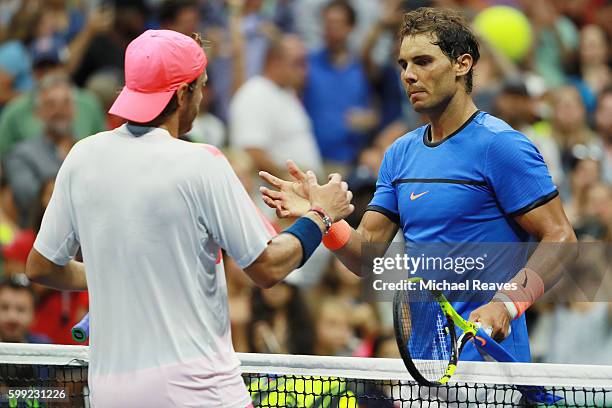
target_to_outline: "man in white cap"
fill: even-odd
[[[223,155],[211,146],[192,144],[176,138],[188,130],[197,114],[206,80],[206,58],[198,37],[192,38],[169,30],[149,30],[133,41],[127,48],[125,60],[126,85],[109,112],[127,119],[128,123],[115,130],[94,135],[76,144],[60,169],[54,192],[26,267],[30,279],[63,290],[89,290],[91,327],[89,379],[92,407],[212,407],[245,408],[251,404],[232,346],[221,248],[228,253],[258,286],[268,287],[283,279],[290,271],[306,262],[333,221],[343,218],[352,211],[351,194],[338,175],[332,175],[328,184],[320,187],[311,173],[307,191],[313,209],[278,236],[261,217]],[[84,263],[72,259],[80,246]]]

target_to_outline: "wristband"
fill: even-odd
[[[504,303],[505,306],[508,311],[511,320],[517,319],[515,318],[518,317],[518,310],[514,304],[511,300],[506,294],[499,292],[498,293],[497,292],[493,298],[493,299]]]
[[[517,318],[521,316],[537,299],[543,295],[545,288],[544,283],[538,273],[528,268],[523,268],[509,283],[513,284],[517,288],[513,290],[500,290],[494,297],[505,302],[504,297],[508,299],[513,305],[516,310],[516,313],[512,313],[511,308],[508,308],[509,312]]]
[[[318,216],[319,215],[323,222],[325,226],[325,231],[324,235],[328,233],[333,223],[331,218],[322,208],[317,206],[313,206],[309,211],[315,212]]]
[[[347,244],[350,239],[352,230],[349,224],[345,220],[341,220],[333,224],[332,225],[328,232],[323,238],[323,243],[325,247],[332,251],[338,250],[342,248]]]
[[[316,222],[306,217],[301,217],[293,223],[290,227],[283,231],[284,233],[288,233],[296,237],[300,241],[302,248],[302,259],[299,267],[303,266],[322,241],[322,233],[319,226]]]

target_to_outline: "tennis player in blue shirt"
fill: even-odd
[[[519,282],[520,294],[499,291],[490,303],[466,303],[454,306],[462,315],[480,323],[520,361],[530,361],[528,337],[523,313],[554,281],[554,273],[571,254],[542,244],[576,242],[576,237],[566,216],[544,160],[534,145],[523,135],[498,118],[478,110],[471,97],[473,68],[480,57],[477,40],[462,17],[455,12],[443,9],[422,8],[405,14],[400,34],[401,41],[398,62],[402,69],[401,78],[408,98],[415,111],[427,118],[428,124],[412,131],[397,140],[386,152],[379,172],[376,192],[358,228],[354,230],[344,222],[335,223],[323,241],[348,268],[358,274],[361,269],[363,244],[380,243],[389,244],[400,227],[407,243],[517,243],[535,239],[541,243],[523,267],[511,273],[512,282]],[[261,176],[276,188],[262,188],[263,200],[282,217],[300,216],[308,207],[303,186],[305,175],[290,161],[288,165],[293,181],[284,181],[262,171]],[[474,349],[465,349],[461,360],[478,360],[483,359]]]

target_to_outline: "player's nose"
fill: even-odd
[[[407,67],[402,73],[402,80],[404,83],[412,85],[412,84],[416,83],[418,79],[416,75],[410,68],[411,67]]]

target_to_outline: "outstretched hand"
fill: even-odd
[[[350,203],[353,196],[352,192],[348,190],[348,184],[342,180],[341,174],[336,173],[329,175],[329,180],[327,184],[323,185],[319,185],[315,175],[311,170],[306,173],[307,179],[305,187],[309,200],[311,208],[320,208],[324,210],[334,222],[344,219],[354,211],[354,206]]]
[[[311,207],[306,190],[307,176],[292,160],[287,160],[287,166],[292,181],[284,180],[264,171],[259,172],[260,177],[275,188],[275,190],[262,186],[260,189],[264,203],[275,210],[278,218],[291,218],[300,217],[306,214]]]

